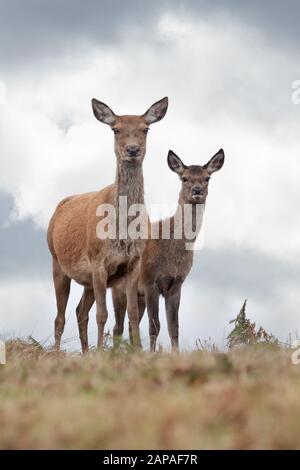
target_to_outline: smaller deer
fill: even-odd
[[[196,165],[186,166],[174,152],[170,150],[168,154],[168,164],[171,170],[177,173],[181,181],[181,190],[179,196],[178,206],[174,216],[164,221],[159,221],[151,224],[151,233],[159,233],[159,239],[147,239],[142,256],[138,285],[138,295],[139,315],[141,320],[147,305],[149,320],[150,350],[155,351],[157,338],[160,330],[159,311],[159,296],[164,295],[168,328],[171,341],[172,349],[178,349],[178,316],[182,286],[192,267],[193,261],[193,249],[187,249],[187,244],[195,241],[202,223],[196,220],[197,206],[201,205],[203,215],[211,175],[222,168],[225,156],[222,148],[203,166]],[[124,318],[126,310],[126,297],[123,284],[117,284],[112,291],[116,323],[114,329],[114,338],[122,335],[124,327]],[[193,239],[187,239],[182,229],[185,225],[186,212],[183,210],[185,205],[190,205],[193,230],[195,234]],[[170,239],[164,239],[163,235],[162,224],[168,222],[170,229]],[[176,234],[176,222],[181,218],[181,237]],[[131,338],[131,329],[129,325],[130,336]]]

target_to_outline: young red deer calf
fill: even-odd
[[[170,150],[168,156],[168,164],[171,170],[177,173],[182,183],[177,210],[174,216],[168,219],[151,224],[151,233],[159,233],[159,239],[147,239],[142,256],[139,275],[138,300],[140,321],[147,305],[149,319],[150,351],[155,351],[157,337],[160,331],[159,310],[159,296],[163,295],[165,299],[166,313],[169,333],[173,350],[178,348],[178,315],[182,285],[190,271],[193,263],[193,249],[187,249],[187,243],[194,243],[201,227],[201,220],[196,221],[197,208],[204,209],[207,195],[209,182],[211,174],[219,170],[223,165],[225,156],[222,148],[203,166],[196,165],[186,166],[175,153]],[[122,335],[124,326],[124,318],[126,310],[126,296],[123,282],[113,287],[113,299],[116,322],[114,333],[115,337]],[[187,215],[184,209],[184,205],[190,205],[193,239],[188,239],[182,229],[185,225]],[[170,227],[170,239],[163,239],[162,223]],[[180,238],[176,233],[176,224],[178,220],[182,221],[180,229]],[[130,321],[130,331],[132,326]]]
[[[92,106],[95,117],[101,122],[110,126],[115,136],[115,152],[117,160],[117,167],[115,183],[99,191],[68,197],[59,203],[50,221],[48,231],[48,243],[53,259],[53,275],[57,305],[57,316],[55,322],[55,344],[59,349],[65,322],[65,312],[70,290],[70,281],[74,280],[84,286],[84,292],[76,310],[80,337],[83,352],[88,351],[88,340],[87,329],[89,311],[96,299],[96,315],[98,327],[98,347],[102,348],[104,329],[108,314],[106,303],[106,290],[121,278],[125,279],[125,291],[134,344],[140,346],[138,305],[137,300],[137,270],[144,244],[143,240],[123,239],[117,235],[116,239],[99,239],[95,230],[100,219],[95,215],[99,205],[108,204],[115,207],[117,223],[119,219],[119,197],[126,196],[128,206],[144,203],[144,191],[142,165],[146,150],[146,138],[149,126],[163,118],[167,111],[168,99],[164,98],[151,106],[146,113],[140,116],[132,115],[117,116],[107,105],[95,99],[92,100]]]

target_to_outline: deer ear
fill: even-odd
[[[169,98],[165,97],[164,98],[158,101],[151,106],[146,112],[143,116],[147,124],[149,125],[159,121],[164,117],[167,111],[168,105],[168,99]]]
[[[97,99],[93,98],[92,101],[92,106],[93,112],[97,120],[108,125],[113,125],[116,121],[117,116],[114,113],[107,105],[102,102],[98,101]]]
[[[186,168],[186,167],[178,156],[171,150],[169,150],[168,155],[168,164],[169,168],[180,176],[181,176],[184,171]]]
[[[206,168],[209,174],[211,174],[221,169],[224,163],[225,157],[225,155],[223,149],[220,149],[209,161],[205,166],[204,164],[204,168]]]

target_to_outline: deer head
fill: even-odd
[[[146,142],[148,130],[150,125],[161,120],[165,116],[168,106],[168,98],[166,97],[154,103],[143,115],[126,115],[118,116],[105,104],[95,99],[92,99],[92,106],[95,117],[101,122],[110,126],[114,133],[115,145],[115,152],[119,163],[126,162],[131,165],[141,165],[143,161],[146,151]]]
[[[208,188],[211,174],[221,169],[224,163],[225,156],[222,148],[203,166],[196,165],[186,166],[176,154],[171,150],[169,150],[168,157],[168,164],[171,170],[177,173],[182,183],[182,186],[180,196],[180,201],[184,204],[192,203],[193,204],[204,204],[208,193]]]

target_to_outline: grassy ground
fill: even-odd
[[[211,449],[300,448],[300,366],[291,365],[291,351],[274,346],[256,346],[235,350],[225,354],[200,351],[181,355],[115,352],[109,351],[101,354],[91,353],[87,356],[57,354],[43,350],[36,345],[15,341],[7,344],[7,364],[0,367],[0,449],[38,449],[42,448],[69,449],[85,448],[94,449]]]

